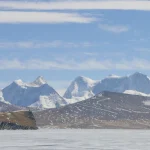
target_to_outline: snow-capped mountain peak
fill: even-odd
[[[74,103],[75,102],[83,100],[88,99],[88,98],[93,96],[92,87],[98,82],[91,79],[83,76],[78,76],[70,85],[64,95],[64,98],[69,99],[73,99],[74,99]],[[69,102],[69,100],[68,100],[67,101]],[[70,100],[71,101],[73,100]]]
[[[133,78],[137,78],[135,77],[139,78],[140,77],[147,78],[147,75],[143,74],[140,72],[136,72],[128,77]]]
[[[91,79],[84,76],[79,76],[74,80],[74,82],[78,83],[82,82],[88,85],[89,86],[93,86],[96,82],[96,81]]]
[[[13,82],[16,83],[16,84],[21,86],[24,85],[24,82],[20,79],[16,80]]]
[[[13,83],[18,84],[16,85],[23,87],[21,88],[34,87],[32,86],[37,87],[44,85],[44,84],[48,84],[46,80],[41,76],[40,76],[36,78],[36,80],[30,83],[26,83],[24,82],[20,79],[14,81]]]
[[[39,86],[40,86],[44,84],[47,84],[47,82],[44,78],[43,76],[41,76],[37,77],[37,79],[32,83]]]
[[[84,100],[100,93],[104,91],[117,92],[122,93],[125,91],[128,93],[136,95],[144,95],[142,96],[150,95],[150,78],[146,75],[143,74],[139,72],[135,72],[134,74],[127,76],[122,76],[110,75],[100,81],[94,81],[91,79],[81,76],[76,78],[71,84],[67,90],[64,96],[64,98],[68,99],[67,102],[69,99],[73,99],[69,101],[72,101],[75,99]]]
[[[122,77],[112,74],[111,74],[106,78],[120,78]]]
[[[21,80],[16,80],[11,84],[2,90],[3,94],[5,100],[11,103],[11,104],[25,107],[30,106],[35,106],[41,108],[52,108],[56,107],[57,103],[60,106],[62,106],[66,104],[66,102],[51,86],[47,84],[46,80],[43,77],[39,76],[34,82],[26,83]]]

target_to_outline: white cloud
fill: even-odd
[[[95,44],[88,42],[82,42],[78,43],[70,42],[66,42],[57,40],[55,41],[44,41],[46,42],[42,41],[44,42],[38,41],[26,41],[10,42],[0,42],[0,48],[24,48],[28,49],[29,48],[33,48],[37,49],[40,48],[57,48],[59,47],[63,48],[61,47],[66,48],[74,48],[89,47],[93,46]]]
[[[55,61],[37,60],[28,60],[24,61],[14,60],[0,60],[0,70],[16,69],[19,70],[113,70],[111,69],[116,70],[150,70],[150,61],[142,59],[124,60],[117,61],[105,60],[101,60],[103,61],[92,59],[88,59],[90,60],[78,61],[73,60],[57,61],[59,60]]]
[[[126,32],[130,29],[126,26],[122,25],[112,25],[104,24],[100,24],[99,27],[100,29],[111,32],[118,33]]]
[[[98,54],[97,53],[89,52],[84,52],[84,55],[91,56],[97,56]]]
[[[42,10],[60,10],[73,9],[77,10],[82,9],[103,9],[128,10],[144,10],[149,11],[150,9],[150,1],[146,0],[120,0],[122,1],[114,0],[76,0],[70,0],[72,1],[67,0],[59,1],[43,2],[39,1],[41,2],[26,1],[28,2],[22,1],[23,2],[17,1],[6,1],[2,0],[4,1],[0,1],[0,8],[3,9],[23,9]]]
[[[95,18],[86,16],[76,13],[68,13],[50,12],[31,12],[13,11],[0,11],[0,23],[45,23],[49,24],[56,23],[90,23],[96,20]]]

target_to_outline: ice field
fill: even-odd
[[[63,130],[59,130],[39,129],[41,130],[31,131],[0,131],[0,150],[58,150],[76,150],[76,149],[80,150],[84,149],[95,150],[149,150],[150,148],[150,131],[148,130],[79,130],[81,129],[75,130],[67,130],[69,129]]]

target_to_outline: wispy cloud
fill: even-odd
[[[97,56],[98,54],[97,53],[89,52],[84,52],[84,55],[91,56]]]
[[[50,12],[31,12],[13,11],[0,11],[0,23],[45,23],[49,24],[56,23],[90,23],[96,20],[94,17],[89,17],[81,14],[75,13],[68,13]],[[1,3],[0,5],[1,7]]]
[[[150,70],[150,61],[142,59],[125,60],[115,61],[109,60],[105,60],[99,61],[101,60],[90,59],[82,61],[69,60],[59,61],[60,60],[55,61],[37,60],[30,60],[22,61],[15,59],[17,60],[0,60],[0,70],[16,69],[19,70],[59,70],[113,70],[135,70],[139,69],[144,70]]]
[[[100,29],[111,32],[118,33],[127,32],[129,29],[129,27],[122,25],[114,25],[104,24],[100,24],[99,27]]]
[[[135,51],[140,52],[150,52],[150,48],[136,48]]]
[[[0,49],[3,48],[1,49],[8,48],[17,48],[21,49],[19,48],[32,49],[30,48],[34,49],[47,48],[60,48],[58,47],[65,48],[82,48],[94,46],[94,43],[88,42],[82,42],[78,43],[72,42],[66,42],[58,40],[54,41],[44,41],[46,42],[42,41],[44,42],[40,41],[26,41],[10,42],[0,42]]]
[[[114,0],[106,0],[108,1],[100,0],[75,0],[67,1],[69,0],[64,0],[62,1],[58,1],[44,2],[30,1],[25,2],[27,1],[0,1],[0,8],[3,9],[23,9],[42,10],[60,10],[73,9],[77,10],[82,9],[103,9],[128,10],[142,10],[149,11],[150,9],[150,1],[146,0],[120,0],[122,1]]]

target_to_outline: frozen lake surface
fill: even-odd
[[[0,150],[58,150],[78,150],[82,149],[97,150],[150,150],[150,131],[148,130],[55,130],[41,129],[43,130],[31,131],[0,131]]]

